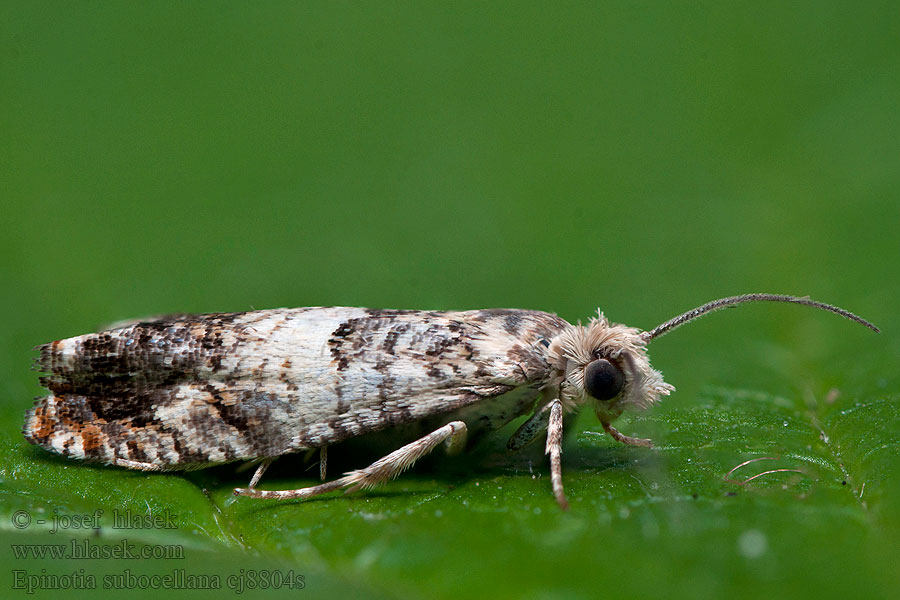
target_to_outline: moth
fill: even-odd
[[[601,312],[586,325],[572,324],[550,313],[528,310],[496,309],[449,312],[321,307],[162,317],[41,345],[35,368],[45,373],[40,382],[51,391],[27,412],[23,430],[26,440],[62,456],[147,471],[189,470],[234,461],[255,461],[257,467],[248,487],[233,490],[236,495],[271,499],[308,498],[340,488],[367,489],[395,477],[443,443],[452,454],[519,417],[529,416],[507,442],[513,452],[545,436],[554,496],[561,507],[568,507],[562,483],[561,452],[564,414],[589,405],[610,437],[625,444],[650,447],[651,441],[622,434],[611,424],[627,410],[646,409],[674,390],[650,364],[647,343],[706,313],[742,303],[758,301],[788,302],[824,309],[878,331],[873,324],[845,310],[804,297],[757,293],[718,299],[684,313],[648,331],[609,322]],[[303,451],[319,451],[321,479],[326,481],[327,447],[358,436],[394,435],[418,432],[417,438],[368,466],[331,481],[296,490],[269,491],[255,488],[263,473],[278,456]]]

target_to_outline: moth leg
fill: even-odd
[[[567,510],[569,505],[565,497],[562,479],[561,460],[563,430],[562,403],[556,398],[550,403],[549,418],[547,429],[548,434],[545,452],[550,456],[551,468],[551,478],[553,493],[558,503],[563,510]]]
[[[646,447],[648,448],[652,447],[652,441],[649,439],[633,437],[625,435],[621,433],[609,423],[604,421],[601,421],[604,430],[614,439],[627,445]]]
[[[546,431],[549,423],[551,403],[548,403],[533,414],[526,422],[522,424],[510,438],[507,443],[508,450],[512,451],[516,451],[520,450],[530,443],[541,433]]]
[[[467,433],[466,425],[461,421],[454,421],[429,434],[385,456],[364,469],[352,471],[339,479],[318,485],[296,490],[267,491],[252,489],[235,489],[234,494],[258,498],[283,499],[308,498],[344,487],[349,487],[348,492],[360,489],[368,489],[395,477],[413,465],[416,461],[429,453],[445,441],[451,449],[464,444]]]
[[[448,452],[458,452],[465,444],[467,436],[467,427],[463,421],[453,421],[429,434],[389,454],[366,468],[348,473],[344,478],[351,487],[348,491],[353,491],[359,489],[368,489],[396,477],[443,442],[447,443]]]
[[[161,471],[162,469],[159,465],[120,458],[116,458],[113,463],[114,465],[131,469],[146,471]]]
[[[251,479],[248,488],[254,488],[259,481],[262,476],[267,469],[274,461],[276,457],[268,457],[263,459],[260,463]]]
[[[341,488],[346,484],[342,478],[334,481],[306,488],[294,490],[277,490],[273,491],[265,490],[259,490],[255,488],[235,488],[233,494],[256,498],[273,499],[292,499],[299,498],[304,499]]]
[[[326,479],[327,457],[327,450],[328,446],[322,446],[319,453],[320,457],[319,464],[320,480],[324,481]]]

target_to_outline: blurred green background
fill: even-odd
[[[0,427],[0,531],[9,569],[39,573],[111,573],[213,572],[225,578],[244,569],[295,569],[316,597],[360,592],[379,597],[668,597],[897,597],[900,542],[900,312],[900,13],[895,2],[682,3],[189,3],[1,2],[0,7]],[[825,313],[789,306],[749,306],[707,318],[651,345],[654,364],[679,389],[664,405],[621,422],[625,433],[654,436],[657,449],[623,448],[602,437],[591,414],[581,415],[563,456],[572,511],[557,511],[540,450],[517,458],[503,455],[504,431],[470,460],[437,460],[372,493],[275,504],[228,501],[230,488],[247,480],[231,466],[185,475],[151,475],[64,462],[25,444],[20,432],[24,411],[41,391],[29,366],[35,344],[88,332],[116,320],[155,314],[316,305],[444,309],[519,307],[552,311],[570,320],[587,319],[598,306],[613,320],[646,329],[705,300],[748,291],[795,293],[845,306],[882,326],[881,336]],[[98,509],[177,514],[178,530],[116,531],[107,523],[90,538],[101,543],[180,544],[187,555],[179,561],[75,561],[19,558],[11,545],[81,541],[85,532],[13,527],[12,515],[83,514]],[[299,459],[283,459],[262,482],[272,490],[310,484],[313,476]],[[744,459],[765,458],[736,472],[743,479],[770,468],[792,468],[738,486],[723,477]]]

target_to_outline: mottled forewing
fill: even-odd
[[[269,456],[332,444],[349,438],[457,410],[522,386],[540,387],[547,379],[546,342],[568,324],[548,313],[504,309],[445,313],[333,307],[273,310],[164,319],[54,342],[41,347],[38,368],[48,374],[41,381],[52,393],[38,401],[27,417],[24,432],[27,440],[66,456],[113,463],[125,461],[169,469]]]

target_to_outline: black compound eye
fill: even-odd
[[[589,395],[598,400],[609,400],[621,393],[625,380],[624,375],[620,369],[608,360],[602,358],[593,361],[586,366],[584,374],[584,386]]]

